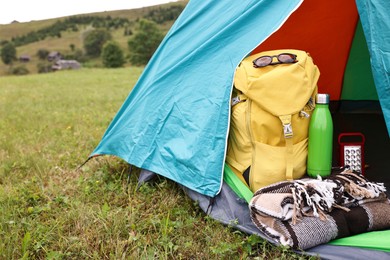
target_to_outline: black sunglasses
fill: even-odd
[[[289,53],[281,53],[281,54],[270,56],[263,56],[256,58],[258,59],[253,60],[253,65],[255,68],[264,67],[270,65],[280,64],[285,63],[296,63],[297,61],[297,55]],[[278,61],[279,62],[272,62],[274,57],[276,57]]]

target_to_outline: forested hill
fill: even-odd
[[[12,45],[16,50],[16,58],[12,65],[22,65],[31,73],[37,72],[39,64],[42,64],[42,49],[47,53],[54,52],[61,53],[63,57],[70,59],[77,58],[87,66],[100,66],[101,62],[94,57],[87,55],[84,44],[85,37],[93,30],[106,30],[110,35],[110,40],[115,41],[124,52],[124,56],[128,57],[130,53],[128,42],[140,28],[140,21],[145,20],[152,22],[162,35],[164,36],[184,8],[188,1],[179,1],[166,4],[136,9],[111,11],[84,14],[43,20],[20,23],[16,21],[9,24],[0,25],[0,49],[4,49],[5,45]],[[4,75],[9,68],[10,63],[5,63],[3,58],[3,62],[0,61],[0,75]],[[17,64],[24,58],[23,64]]]
[[[46,39],[48,37],[61,37],[61,34],[68,31],[78,31],[80,27],[90,25],[96,28],[116,29],[123,28],[130,30],[136,21],[142,18],[150,20],[162,26],[162,30],[165,25],[169,24],[176,19],[183,9],[185,3],[180,2],[176,3],[172,3],[156,6],[135,9],[115,11],[110,11],[95,13],[78,15],[38,21],[33,21],[26,23],[20,23],[15,21],[7,25],[0,25],[0,45],[7,41],[11,41],[17,47],[34,42]]]

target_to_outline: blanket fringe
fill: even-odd
[[[342,205],[346,205],[351,202],[345,196],[340,198],[341,194],[347,194],[357,201],[364,199],[378,198],[380,194],[386,192],[386,188],[383,183],[376,183],[370,182],[362,175],[347,169],[342,172],[328,179],[322,180],[321,175],[316,179],[308,179],[296,180],[291,183],[291,191],[294,203],[293,207],[292,224],[295,225],[302,216],[312,216],[320,218],[322,220],[326,220],[327,213],[331,212],[334,207],[348,212],[351,209]]]
[[[314,216],[326,220],[326,213],[331,211],[332,207],[335,203],[333,189],[337,186],[335,183],[327,182],[322,181],[321,177],[317,177],[319,179],[301,180],[294,181],[291,187],[291,191],[293,196],[294,202],[294,208],[292,220],[292,224],[296,224],[296,221],[303,216]]]

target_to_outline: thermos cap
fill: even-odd
[[[329,104],[330,98],[329,94],[317,94],[316,99],[316,103],[319,104]]]

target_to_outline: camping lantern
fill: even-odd
[[[362,133],[356,132],[358,133],[341,133],[338,138],[338,141],[340,149],[340,166],[349,166],[353,170],[360,172],[364,175],[364,149],[365,137]]]

